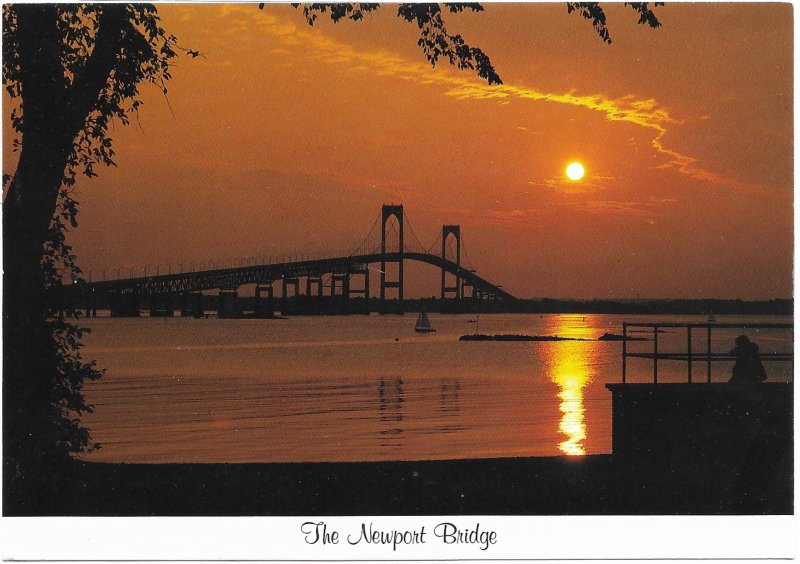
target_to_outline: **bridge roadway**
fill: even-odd
[[[84,288],[90,293],[133,293],[141,296],[188,293],[216,289],[234,289],[247,284],[269,284],[284,278],[317,277],[327,274],[354,274],[363,270],[364,265],[396,262],[401,259],[426,263],[458,277],[484,295],[492,295],[500,300],[515,301],[515,297],[500,287],[449,260],[426,252],[376,253],[330,258],[247,266],[142,277],[91,282],[86,282]]]

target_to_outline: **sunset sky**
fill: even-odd
[[[98,279],[100,270],[258,255],[309,254],[357,247],[372,226],[382,203],[402,203],[422,243],[432,244],[443,223],[460,224],[471,262],[481,275],[519,297],[709,297],[759,299],[792,296],[793,163],[792,94],[792,4],[669,4],[656,10],[663,27],[654,30],[637,24],[637,13],[617,5],[606,5],[613,45],[603,44],[587,21],[558,4],[485,4],[485,12],[447,16],[448,30],[487,52],[505,85],[490,87],[473,73],[441,63],[432,69],[417,46],[418,29],[396,17],[396,7],[388,4],[359,23],[320,21],[310,29],[300,12],[287,5],[164,5],[158,6],[165,27],[202,58],[181,57],[174,69],[167,101],[155,87],[145,87],[139,126],[115,127],[116,168],[100,170],[100,178],[79,180],[80,227],[71,237],[83,267]],[[438,271],[423,266],[408,269],[407,295],[432,295],[438,291]],[[568,181],[563,170],[573,159],[584,163],[587,175],[579,182]],[[4,172],[14,167],[8,143],[4,144]]]

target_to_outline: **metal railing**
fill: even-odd
[[[623,322],[622,357],[622,384],[626,383],[627,358],[653,359],[653,383],[658,384],[658,366],[659,360],[666,360],[685,361],[687,365],[687,383],[693,383],[693,363],[703,361],[706,365],[706,382],[711,384],[712,368],[712,362],[735,360],[735,356],[729,353],[712,352],[712,330],[717,329],[793,329],[793,324],[777,323],[717,323],[713,322],[705,323],[655,323]],[[659,330],[665,328],[686,328],[686,352],[663,352],[659,350]],[[628,345],[629,337],[628,328],[652,328],[653,353],[640,352],[628,352]],[[706,350],[702,352],[693,352],[692,330],[706,331]],[[792,361],[793,353],[774,352],[776,353],[760,353],[761,361]]]

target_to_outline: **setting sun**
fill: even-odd
[[[565,172],[567,177],[571,180],[575,181],[579,180],[584,177],[585,171],[584,166],[578,162],[571,162],[566,168]]]

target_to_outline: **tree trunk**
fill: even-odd
[[[45,478],[56,457],[54,407],[50,399],[55,368],[53,342],[45,324],[44,277],[41,265],[44,246],[55,207],[67,157],[57,150],[60,120],[48,106],[63,100],[63,81],[52,80],[54,69],[60,69],[56,26],[57,13],[53,6],[40,6],[19,11],[19,50],[24,117],[22,134],[23,150],[3,207],[3,284],[3,327],[4,347],[3,398],[4,510],[20,501],[27,506],[17,508],[25,512],[38,505],[35,491],[48,496]]]
[[[34,513],[59,490],[58,479],[70,457],[59,432],[62,419],[56,387],[58,352],[46,322],[45,279],[41,263],[64,174],[76,137],[106,84],[117,53],[126,6],[105,7],[95,48],[80,76],[68,88],[60,58],[62,41],[57,26],[58,13],[55,5],[16,5],[18,23],[20,78],[23,105],[22,150],[19,162],[3,206],[3,339],[3,403],[4,513]]]
[[[41,142],[28,144],[35,150],[24,148],[4,206],[3,260],[4,264],[3,325],[4,348],[3,402],[4,418],[3,433],[4,469],[11,482],[6,481],[6,499],[18,496],[31,511],[59,489],[57,479],[68,455],[59,443],[58,427],[60,415],[55,396],[57,353],[54,340],[46,323],[45,278],[41,263],[68,155],[64,148]],[[27,139],[38,139],[38,135],[33,134]]]

